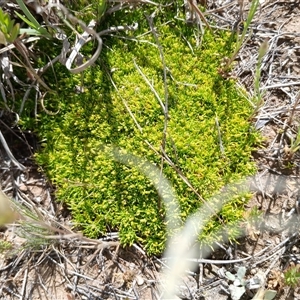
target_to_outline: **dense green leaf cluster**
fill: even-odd
[[[3,12],[2,8],[0,8],[0,44],[6,45],[9,42],[14,42],[18,35],[19,34],[20,24],[15,24],[15,21],[10,18],[9,14]]]
[[[137,69],[137,65],[153,86],[164,104],[165,100],[163,65],[155,39],[143,14],[137,11],[133,13],[123,11],[103,21],[110,25],[139,22],[139,29],[135,32],[128,32],[127,39],[114,37],[104,39],[105,46],[98,63],[83,73],[84,93],[75,93],[76,85],[81,85],[81,75],[71,76],[62,68],[56,68],[58,81],[56,87],[57,95],[47,96],[47,109],[55,111],[59,105],[60,112],[55,115],[40,113],[36,128],[40,138],[46,140],[42,150],[37,155],[37,161],[43,165],[56,188],[57,199],[66,203],[70,209],[75,225],[88,236],[96,238],[109,231],[119,230],[120,239],[125,244],[140,242],[149,253],[162,253],[166,239],[165,209],[152,183],[134,166],[127,166],[114,159],[111,151],[115,146],[161,167],[160,153],[164,137],[163,132],[165,121],[164,113],[156,97]],[[166,63],[169,110],[165,152],[177,169],[181,171],[202,197],[207,199],[223,186],[255,171],[251,158],[251,152],[258,141],[258,136],[252,129],[247,119],[251,114],[251,109],[244,97],[238,92],[234,81],[222,78],[218,71],[222,58],[231,52],[231,38],[226,32],[206,33],[202,38],[201,46],[196,47],[195,30],[187,27],[184,21],[174,19],[175,11],[168,7],[169,14],[157,11],[154,22]],[[164,162],[163,173],[170,181],[180,204],[182,220],[201,206],[202,201],[182,179],[173,167]],[[235,198],[224,206],[219,216],[211,220],[204,232],[204,237],[216,238],[212,232],[224,224],[233,225],[242,215],[247,196]],[[125,101],[142,130],[140,131],[124,105]],[[236,228],[232,227],[232,236],[236,235]],[[114,88],[110,76],[118,89]],[[180,227],[181,220],[175,220]],[[148,142],[156,151],[150,148]]]

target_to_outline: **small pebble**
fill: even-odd
[[[255,268],[254,268],[250,270],[250,274],[253,275],[255,275],[257,273],[257,269]]]
[[[143,276],[137,275],[136,277],[136,281],[139,286],[143,285],[145,281],[144,280],[142,277]]]

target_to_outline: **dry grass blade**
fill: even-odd
[[[15,220],[19,218],[19,216],[15,209],[11,208],[13,207],[13,204],[11,200],[1,191],[0,192],[0,226],[2,226],[5,224],[14,222]],[[0,134],[2,134],[1,131]]]
[[[57,219],[55,215],[56,209],[44,209],[48,205],[54,207],[53,203],[39,203],[36,196],[30,202],[21,190],[16,193],[16,187],[24,183],[24,178],[20,176],[21,170],[13,167],[9,164],[1,166],[2,177],[12,179],[3,181],[3,188],[16,195],[16,199],[32,209],[36,208],[40,212],[39,216],[47,225],[49,235],[42,236],[49,241],[40,245],[34,252],[26,248],[19,252],[13,247],[11,257],[1,257],[0,278],[1,282],[0,291],[0,299],[66,299],[110,297],[110,299],[126,298],[131,299],[162,299],[156,281],[164,279],[157,273],[156,266],[168,268],[169,258],[162,261],[156,260],[156,265],[146,257],[145,253],[136,245],[127,252],[123,249],[117,250],[117,235],[106,244],[104,239],[100,241],[84,239],[79,235],[73,233],[70,223],[63,225],[62,218]],[[259,45],[266,37],[271,37],[270,48],[262,65],[262,80],[265,84],[266,100],[259,112],[257,119],[262,124],[260,128],[264,130],[271,124],[274,132],[264,151],[267,153],[261,163],[264,174],[270,170],[279,174],[282,170],[276,164],[281,158],[284,143],[282,131],[295,128],[298,123],[298,98],[295,103],[299,83],[288,58],[283,59],[282,52],[288,52],[289,42],[284,35],[278,33],[282,28],[275,30],[266,26],[272,25],[273,13],[283,6],[291,6],[291,4],[278,2],[270,4],[264,1],[262,11],[274,7],[266,17],[266,23],[262,22],[259,28],[255,28],[253,38]],[[290,228],[291,233],[282,232],[278,235],[274,234],[278,240],[268,236],[265,229],[263,238],[257,239],[263,246],[251,256],[240,251],[238,247],[233,249],[234,254],[233,259],[199,258],[198,252],[189,260],[205,269],[200,274],[196,292],[188,286],[188,294],[191,299],[197,299],[202,294],[215,296],[214,299],[221,299],[222,293],[216,295],[211,292],[212,285],[220,286],[226,280],[216,275],[208,282],[204,264],[208,264],[214,274],[224,269],[215,265],[220,264],[228,270],[231,264],[241,264],[246,266],[250,273],[257,268],[263,269],[266,275],[279,264],[287,264],[287,258],[300,262],[293,249],[299,249],[299,240],[297,227],[299,208],[297,189],[293,188],[286,196],[285,211],[278,214],[281,220],[280,227]],[[270,210],[278,206],[280,190],[288,187],[290,183],[285,179],[279,182],[275,180],[270,183],[262,175],[257,193],[263,199],[259,202],[264,210],[266,204]],[[242,83],[249,89],[253,89],[253,80],[249,79],[255,68],[256,56],[253,45],[249,48],[241,49],[240,59],[234,69]],[[221,28],[225,24],[228,28],[236,19],[236,15],[242,14],[240,7],[233,8],[233,2],[218,8],[216,3],[211,4],[211,9],[206,12],[219,21]],[[137,275],[131,282],[127,276],[131,268],[142,271],[144,290],[140,289],[135,282]],[[140,265],[136,261],[128,259],[130,253],[134,253],[145,265]],[[262,287],[253,299],[263,299],[265,291]],[[162,151],[165,161],[176,169],[174,164],[164,151]],[[193,188],[182,172],[177,170],[186,181]],[[297,178],[298,173],[290,169],[291,174]],[[295,162],[299,165],[298,153],[295,154]],[[299,47],[298,42],[293,42],[293,49]],[[3,83],[0,88],[3,93],[6,89]],[[34,234],[30,237],[41,237],[40,233]],[[225,14],[220,16],[212,15],[219,12]],[[135,119],[136,125],[141,132],[141,127]],[[280,97],[284,98],[284,102],[278,102]],[[185,235],[179,244],[184,244]],[[270,205],[264,203],[268,197]],[[8,51],[7,47],[0,50],[4,52]],[[21,241],[13,234],[15,241]],[[220,148],[221,146],[221,137],[219,133]],[[274,190],[270,192],[270,188],[275,186]],[[274,105],[274,94],[277,100]],[[299,185],[296,179],[295,187]],[[264,223],[268,217],[264,216]],[[179,264],[175,266],[183,267]]]
[[[21,60],[16,56],[15,57],[19,60],[20,64],[24,66],[26,68],[28,76],[33,80],[35,80],[39,83],[47,90],[51,90],[48,86],[41,78],[36,72],[34,68],[33,68],[29,59],[30,56],[28,51],[25,45],[22,41],[22,39],[20,36],[14,43],[14,44],[16,48],[24,59],[25,59],[26,64],[23,64]]]
[[[0,141],[6,152],[8,156],[15,166],[21,170],[21,171],[25,171],[26,169],[26,167],[24,166],[16,160],[11,151],[1,131],[0,132]]]
[[[194,0],[186,0],[188,4],[189,9],[191,12],[191,17],[193,18],[194,14],[195,16],[196,14],[198,23],[201,27],[201,21],[204,22],[204,23],[211,32],[213,33],[213,31],[211,27],[207,21],[204,15],[201,11],[197,5],[197,2]]]

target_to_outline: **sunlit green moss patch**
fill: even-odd
[[[164,67],[156,41],[143,14],[137,11],[131,15],[132,21],[140,23],[137,31],[127,33],[135,39],[105,38],[103,51],[97,63],[83,74],[84,93],[75,93],[75,85],[81,85],[81,75],[69,75],[62,67],[57,69],[57,95],[47,101],[50,109],[52,100],[54,110],[59,106],[60,111],[55,116],[40,112],[36,128],[41,139],[46,139],[43,148],[36,156],[37,160],[44,168],[56,188],[57,199],[66,203],[70,209],[74,224],[87,236],[96,238],[110,231],[118,231],[123,244],[141,243],[149,253],[162,253],[166,239],[165,209],[157,192],[150,181],[134,167],[127,166],[115,160],[110,152],[113,147],[117,147],[128,153],[139,156],[161,168],[161,147],[174,166],[164,162],[162,172],[170,181],[180,204],[182,220],[201,206],[202,198],[207,199],[226,184],[253,173],[255,169],[251,159],[251,152],[259,140],[248,121],[252,109],[237,90],[234,80],[222,78],[218,71],[222,58],[230,54],[230,36],[226,32],[204,33],[200,47],[196,46],[195,29],[187,27],[184,21],[174,21],[175,8],[169,7],[167,12],[157,12],[154,22],[165,60],[168,109],[167,120],[159,101],[141,74],[142,72],[165,105]],[[248,196],[235,198],[223,208],[219,218],[212,220],[203,235],[210,239],[216,238],[213,232],[224,224],[234,224],[242,215],[243,208]],[[119,12],[114,18],[107,18],[103,26],[119,21],[129,21],[131,13]],[[200,197],[180,177],[178,170],[187,178]],[[167,121],[166,139],[163,133]],[[135,119],[129,114],[128,107]],[[181,221],[175,220],[180,227]]]

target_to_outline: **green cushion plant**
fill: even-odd
[[[140,23],[137,31],[127,33],[128,38],[106,37],[99,61],[81,75],[69,75],[63,66],[55,65],[57,82],[51,81],[51,71],[45,75],[47,82],[58,93],[47,95],[47,110],[60,111],[53,116],[41,111],[35,123],[28,115],[23,116],[23,126],[34,127],[40,138],[46,141],[36,157],[37,162],[44,168],[55,187],[57,200],[66,203],[72,215],[74,225],[87,236],[96,238],[110,231],[118,231],[122,244],[141,243],[149,254],[158,254],[164,250],[166,238],[165,209],[153,184],[134,166],[124,165],[113,158],[112,151],[115,147],[144,159],[161,167],[161,149],[165,119],[163,111],[153,92],[141,74],[145,75],[163,101],[165,97],[163,65],[157,43],[144,16],[153,11],[153,7],[143,7],[130,11],[120,11],[104,19],[100,26]],[[201,38],[201,46],[196,46],[195,29],[187,26],[183,19],[175,19],[176,7],[170,5],[166,11],[157,11],[154,21],[167,68],[167,80],[169,115],[167,125],[165,152],[175,166],[163,163],[163,174],[169,179],[180,204],[182,220],[174,220],[178,226],[206,200],[225,185],[255,172],[255,167],[250,154],[259,141],[259,137],[248,122],[252,109],[232,79],[224,79],[218,72],[222,59],[232,52],[232,38],[226,31],[206,32]],[[239,232],[233,225],[243,217],[243,209],[250,195],[244,194],[229,201],[217,216],[210,220],[200,238],[212,241],[221,238],[214,233],[225,224],[231,228],[230,237],[235,238]],[[184,182],[178,171],[182,172],[198,194]],[[75,87],[83,83],[84,93],[75,93]],[[85,55],[91,55],[92,46],[85,46]],[[125,106],[125,101],[135,118],[135,122]],[[136,123],[142,128],[142,133]]]

